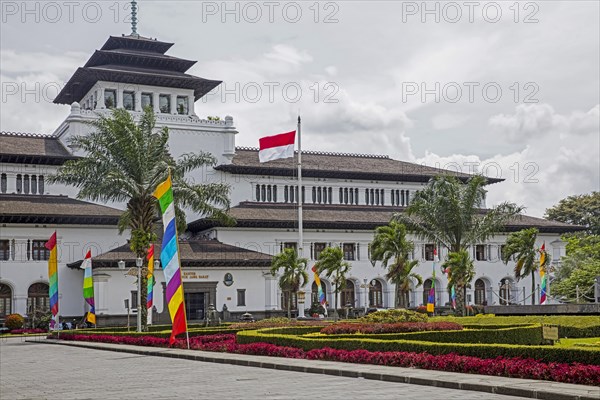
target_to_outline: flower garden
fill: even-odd
[[[403,367],[544,380],[589,385],[600,386],[600,319],[596,317],[497,317],[489,316],[464,318],[415,316],[403,310],[390,310],[372,314],[362,319],[335,323],[320,321],[292,321],[281,318],[264,320],[252,323],[241,323],[209,328],[189,327],[190,347],[194,350],[331,361]],[[60,333],[60,340],[85,341],[160,347],[169,347],[169,331],[155,325],[150,332],[136,333],[119,328],[67,331]],[[559,325],[559,341],[553,344],[543,338],[541,323]],[[187,348],[186,339],[179,339],[172,347]]]

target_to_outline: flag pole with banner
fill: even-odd
[[[540,267],[540,278],[541,282],[540,287],[541,291],[540,292],[540,305],[545,305],[547,300],[547,280],[548,280],[545,266],[546,260],[545,241],[540,249],[540,261],[539,259]]]
[[[302,165],[301,158],[302,154],[301,145],[301,118],[302,117],[298,116],[297,126],[298,146],[298,166],[297,164],[298,172],[298,221],[299,239],[298,248],[298,257],[303,257],[303,211],[302,207],[303,203],[302,180]]]
[[[154,275],[154,244],[151,244],[148,251],[147,257],[148,263],[147,286],[147,311],[148,309],[147,318],[147,324],[152,325],[152,317],[153,297]]]
[[[56,230],[45,244],[46,249],[50,251],[48,262],[49,295],[50,308],[52,315],[50,322],[50,330],[58,330],[59,326],[59,318],[58,313],[59,309],[58,294],[58,274],[57,251],[57,234]]]
[[[427,308],[427,312],[434,313],[435,307],[435,266],[437,255],[437,250],[435,246],[434,245],[433,256],[433,269],[432,284],[428,295]]]
[[[166,301],[172,322],[172,332],[170,338],[170,344],[175,343],[177,334],[186,333],[187,345],[188,349],[190,348],[189,337],[186,314],[178,244],[178,238],[176,224],[175,207],[173,195],[171,176],[169,172],[168,178],[157,186],[154,195],[158,200],[161,210],[164,232],[160,257],[166,283]]]
[[[93,324],[96,326],[95,304],[94,297],[93,274],[92,267],[91,252],[89,249],[81,266],[84,270],[83,291],[83,296],[86,302],[89,306],[89,310],[86,316],[86,321]]]

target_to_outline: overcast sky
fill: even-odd
[[[424,10],[422,2],[379,1],[295,2],[228,2],[220,2],[140,0],[138,33],[175,44],[167,54],[199,62],[188,72],[205,78],[223,80],[222,87],[195,104],[199,117],[233,115],[238,130],[237,145],[257,147],[259,137],[294,129],[297,112],[303,116],[303,149],[384,154],[394,158],[469,172],[471,167],[507,181],[489,186],[488,206],[507,200],[526,206],[528,215],[543,216],[544,210],[566,196],[600,190],[600,60],[599,1],[478,2],[428,2]],[[109,1],[89,2],[3,2],[1,32],[2,130],[51,134],[68,113],[69,107],[51,104],[53,98],[75,70],[112,35],[130,34],[129,3]]]

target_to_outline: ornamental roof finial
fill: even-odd
[[[136,0],[132,0],[131,3],[131,26],[132,30],[131,35],[138,35],[137,30],[137,4]]]

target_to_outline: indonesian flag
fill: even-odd
[[[259,160],[261,163],[279,159],[294,157],[294,147],[296,131],[291,131],[291,132],[279,134],[277,135],[264,137],[259,139],[259,145],[260,149],[259,154]]]

